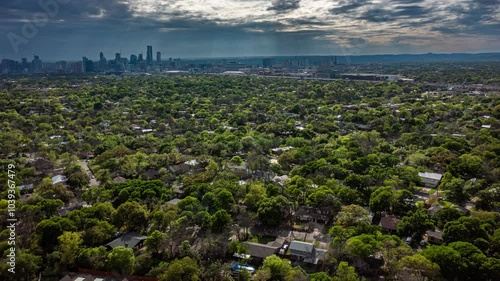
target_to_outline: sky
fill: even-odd
[[[163,58],[176,57],[186,58],[297,55],[348,55],[438,53],[466,53],[500,52],[500,0],[448,0],[444,1],[428,0],[0,0],[0,58],[9,58],[18,60],[22,57],[32,58],[35,53],[45,61],[80,59],[84,56],[96,60],[102,50],[106,58],[113,58],[115,53],[120,52],[127,57],[133,54],[146,53],[146,45],[152,45],[154,53],[161,50]]]

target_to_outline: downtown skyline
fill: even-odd
[[[182,1],[138,0],[123,1],[115,0],[92,0],[83,2],[71,0],[42,0],[38,1],[17,0],[0,4],[0,34],[5,40],[0,40],[0,58],[18,59],[36,54],[46,61],[67,60],[77,60],[83,56],[93,58],[100,52],[111,55],[120,51],[125,54],[145,53],[144,44],[152,45],[168,57],[196,58],[259,56],[358,55],[389,54],[456,53],[473,53],[496,52],[500,51],[500,39],[497,35],[500,28],[500,7],[497,0],[483,0],[479,1],[457,0],[440,3],[424,0],[367,1],[359,0],[326,1],[296,0],[265,1],[257,0]],[[36,32],[28,34],[27,24],[35,24]]]

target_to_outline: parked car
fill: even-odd
[[[420,242],[420,246],[425,246],[426,245],[426,241],[425,240],[421,240]]]
[[[406,244],[410,245],[412,241],[412,237],[407,237],[405,243],[406,241]]]

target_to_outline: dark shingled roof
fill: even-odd
[[[135,232],[129,232],[127,233],[122,235],[105,245],[113,249],[117,247],[122,246],[129,248],[133,248],[142,241],[148,238],[145,236],[139,234]]]

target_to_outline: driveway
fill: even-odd
[[[90,169],[89,169],[86,161],[78,161],[78,163],[84,170],[89,176],[90,177],[90,181],[89,186],[92,187],[98,187],[100,184],[95,178],[93,174]]]

